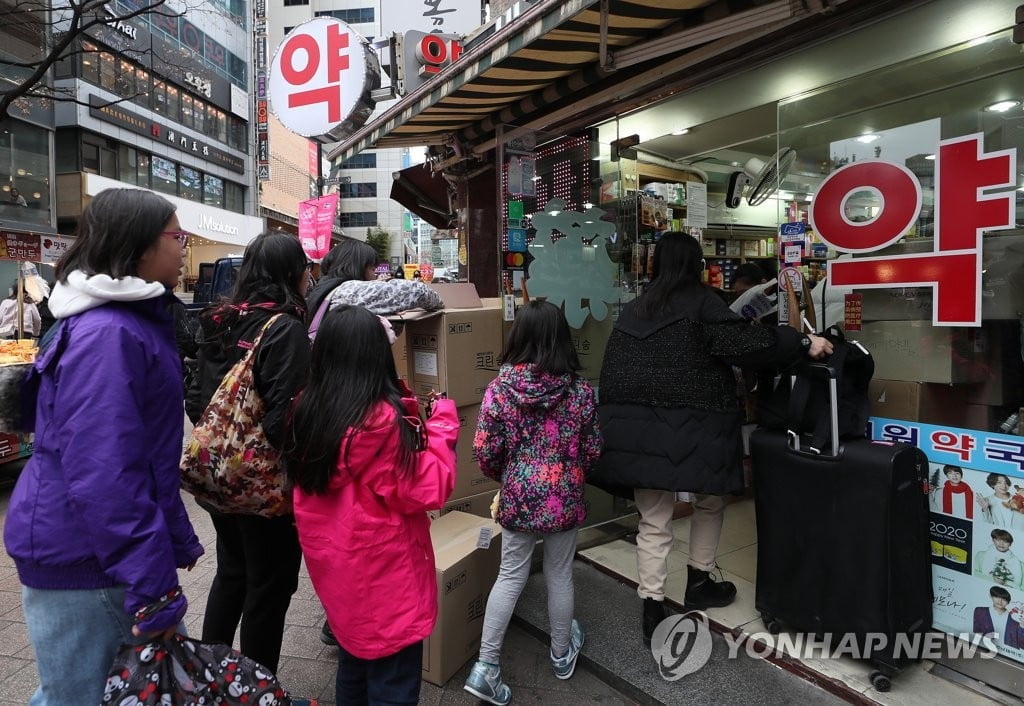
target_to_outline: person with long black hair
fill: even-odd
[[[192,567],[203,552],[180,496],[179,462],[183,432],[181,370],[169,307],[184,258],[186,233],[181,230],[173,203],[151,192],[135,189],[108,189],[97,194],[82,213],[76,240],[56,266],[57,281],[49,301],[57,323],[40,350],[21,394],[34,396],[35,451],[18,480],[6,512],[4,544],[17,569],[28,636],[35,653],[40,686],[28,702],[33,706],[101,703],[108,669],[122,643],[141,643],[174,633],[188,609],[176,569]]]
[[[259,421],[269,442],[278,449],[283,447],[286,416],[292,399],[305,383],[310,356],[305,324],[306,257],[296,237],[277,232],[260,234],[247,247],[233,292],[225,301],[201,313],[198,370],[186,409],[194,424],[199,419],[225,374],[245,355],[270,317],[283,314],[267,328],[255,356],[254,374],[256,387],[263,404],[263,416]],[[286,612],[297,586],[301,555],[292,513],[270,517],[210,511],[217,536],[217,569],[206,606],[202,640],[231,644],[240,625],[240,651],[275,672],[278,667]]]
[[[336,703],[417,704],[420,689],[423,641],[432,632],[437,616],[437,586],[427,511],[442,508],[455,485],[455,446],[459,425],[454,401],[438,398],[425,422],[419,418],[416,398],[398,377],[389,347],[394,338],[388,322],[360,307],[341,305],[325,315],[313,346],[309,383],[294,405],[284,449],[287,472],[292,483],[296,524],[310,577],[340,648],[336,685]]]
[[[656,625],[667,615],[664,604],[668,554],[674,542],[672,523],[676,492],[685,491],[694,495],[684,604],[694,610],[728,605],[736,598],[735,584],[712,578],[727,496],[743,491],[741,420],[732,366],[786,368],[803,359],[821,357],[831,352],[831,343],[822,337],[801,333],[790,327],[753,325],[737,314],[700,279],[704,263],[698,240],[683,232],[664,233],[655,248],[652,283],[641,296],[624,307],[608,341],[600,377],[599,417],[604,439],[602,456],[588,481],[617,494],[634,498],[640,517],[637,540],[639,594],[643,601],[642,636],[648,645]]]

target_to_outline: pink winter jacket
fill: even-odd
[[[415,454],[414,467],[406,474],[396,468],[396,451],[399,441],[394,409],[383,402],[371,412],[365,425],[357,431],[323,495],[310,494],[294,489],[294,511],[302,550],[315,591],[325,607],[328,623],[342,647],[357,658],[374,659],[390,656],[430,635],[437,617],[437,595],[434,559],[426,510],[441,509],[453,489],[456,476],[454,451],[459,425],[454,401],[438,400],[433,414],[426,422],[428,448]],[[408,397],[403,403],[415,416],[416,400]]]

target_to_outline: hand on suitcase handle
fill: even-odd
[[[808,357],[815,359],[820,359],[833,353],[833,346],[832,342],[825,338],[814,334],[805,334],[810,342],[807,352]]]

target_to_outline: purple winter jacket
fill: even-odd
[[[29,377],[38,380],[34,454],[23,471],[11,496],[3,538],[24,585],[41,589],[89,589],[123,585],[126,589],[125,610],[130,613],[155,601],[179,584],[175,567],[186,567],[204,553],[180,497],[179,463],[183,436],[183,396],[180,359],[176,350],[168,295],[134,302],[110,302],[58,322],[55,338],[39,356]],[[156,631],[177,624],[186,606],[183,596],[139,626]]]

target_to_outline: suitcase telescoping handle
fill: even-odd
[[[821,449],[809,445],[806,452],[801,449],[801,439],[799,427],[793,429],[794,424],[798,424],[802,416],[803,408],[806,404],[810,391],[810,385],[803,385],[804,395],[796,395],[797,388],[801,378],[806,384],[809,378],[816,375],[824,376],[828,379],[829,399],[829,435],[832,457],[839,457],[838,404],[838,387],[835,368],[823,363],[805,363],[800,366],[799,372],[791,377],[791,409],[787,419],[788,423],[787,435],[789,447],[794,451],[822,455]],[[794,414],[794,406],[799,407],[798,413]],[[803,402],[798,400],[802,396]]]

